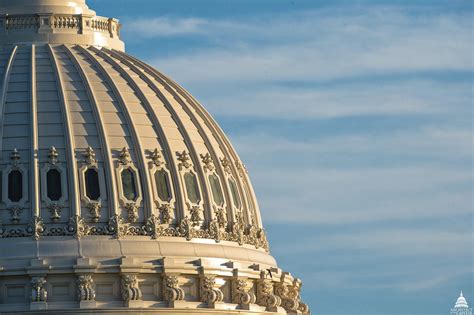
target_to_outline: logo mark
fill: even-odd
[[[461,291],[460,295],[457,300],[455,304],[454,308],[451,309],[450,315],[473,315],[472,310],[472,308],[469,308],[469,306],[464,296],[463,297],[463,292]]]

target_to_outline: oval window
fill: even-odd
[[[171,191],[168,178],[168,174],[165,170],[160,170],[155,173],[155,178],[157,189],[158,197],[163,201],[168,201],[172,198]]]
[[[23,174],[18,170],[14,170],[9,173],[8,178],[8,197],[10,201],[15,202],[19,202],[23,197]]]
[[[52,201],[58,201],[62,196],[61,175],[61,173],[56,169],[50,169],[47,173],[46,175],[47,179],[47,197]]]
[[[223,196],[221,187],[219,179],[216,174],[211,174],[213,175],[209,175],[209,180],[213,196],[215,201],[217,205],[222,206],[223,206],[224,202],[224,198]]]
[[[98,201],[101,195],[100,191],[99,176],[97,170],[93,169],[88,169],[85,173],[86,196],[91,200]]]
[[[196,178],[196,177],[193,173],[189,172],[184,175],[185,183],[186,188],[189,201],[193,203],[198,203],[200,200],[200,195],[198,185]]]
[[[123,194],[126,199],[135,201],[137,198],[137,192],[134,172],[130,169],[124,169],[121,173],[122,186],[123,190]]]
[[[234,206],[239,209],[241,208],[241,202],[237,187],[236,183],[234,179],[229,179],[229,185],[231,190]]]

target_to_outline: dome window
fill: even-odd
[[[158,170],[160,171],[155,172],[155,178],[158,196],[162,201],[170,201],[172,197],[169,181],[168,174],[167,172],[163,170]]]
[[[218,176],[214,174],[208,176],[211,188],[215,203],[219,206],[223,206],[224,204],[224,199],[222,191],[220,182]]]
[[[52,201],[56,201],[60,200],[62,196],[62,192],[61,173],[56,169],[51,169],[46,173],[47,191],[47,197]]]
[[[131,201],[135,201],[138,197],[136,186],[135,174],[134,173],[130,168],[125,168],[127,169],[122,170],[121,175],[123,194],[126,199]]]
[[[235,180],[233,178],[229,178],[229,180],[228,180],[232,195],[234,206],[239,209],[241,209],[241,202],[237,187]]]
[[[188,198],[190,202],[195,203],[199,203],[201,197],[200,196],[198,185],[196,177],[193,173],[189,172],[187,172],[184,176],[185,184]]]
[[[19,202],[23,197],[23,175],[21,171],[17,170],[12,170],[8,175],[8,198],[9,198],[11,202]]]
[[[93,201],[97,201],[99,200],[101,195],[100,188],[99,175],[97,170],[93,168],[88,168],[84,175],[85,179],[86,197]]]

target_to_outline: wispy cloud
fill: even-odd
[[[153,63],[184,83],[209,82],[242,82],[263,81],[267,82],[295,80],[330,80],[374,74],[399,73],[410,71],[456,70],[465,71],[472,67],[470,52],[473,46],[470,19],[470,15],[460,16],[447,14],[414,16],[396,9],[379,8],[366,10],[342,10],[325,17],[325,12],[309,12],[282,17],[242,20],[207,21],[190,19],[175,19],[172,26],[167,18],[166,28],[181,33],[188,31],[212,38],[212,48],[160,59]],[[157,27],[153,34],[158,35],[160,28]]]
[[[157,17],[155,18],[140,18],[131,20],[126,23],[127,26],[126,31],[133,36],[143,38],[166,37],[182,35],[198,34],[206,31],[202,28],[208,24],[208,20],[197,18],[182,18],[174,19],[167,17]]]

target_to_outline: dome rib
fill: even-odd
[[[192,168],[198,176],[199,180],[199,187],[201,188],[202,200],[198,203],[200,207],[204,205],[204,214],[207,210],[207,220],[208,224],[210,221],[208,216],[211,211],[211,206],[209,191],[206,182],[206,180],[196,149],[184,123],[181,117],[168,97],[166,97],[157,85],[150,80],[149,85],[156,94],[158,98],[162,101],[166,108],[170,113],[177,125],[182,136],[193,164]],[[181,219],[190,215],[189,211],[191,206],[190,205],[186,211],[186,207],[182,207]],[[185,204],[191,204],[185,196]],[[181,181],[182,187],[185,187],[185,183]]]
[[[98,105],[99,103],[93,89],[89,78],[86,74],[79,60],[67,45],[62,45],[63,49],[69,57],[80,77],[89,99],[89,101],[99,134],[99,140],[103,149],[101,152],[107,185],[108,204],[111,206],[111,209],[118,209],[118,204],[117,200],[118,196],[116,187],[117,183],[115,176],[113,160],[112,155],[112,151],[103,122],[105,121],[100,110]]]
[[[5,110],[7,94],[8,86],[13,66],[18,49],[18,45],[15,45],[12,50],[4,71],[4,75],[2,85],[0,104],[0,135],[3,135],[4,126]],[[0,139],[0,150],[1,154],[0,159],[3,160],[4,158],[3,149],[4,151],[3,140],[3,136]]]
[[[175,194],[176,206],[175,211],[178,217],[182,216],[178,213],[180,209],[184,209],[186,204],[184,196],[179,188],[180,179],[178,175],[178,167],[167,137],[155,110],[153,107],[151,102],[141,89],[140,89],[136,80],[131,76],[116,62],[109,58],[109,59],[122,74],[127,77],[128,82],[132,85],[140,100],[146,107],[158,134],[158,139],[160,143],[163,153],[166,162],[171,169],[171,176]],[[146,83],[150,86],[152,82],[143,77],[142,73],[131,64],[123,63],[126,65],[133,71]],[[105,51],[105,48],[101,49]]]
[[[30,146],[30,166],[32,170],[30,176],[31,181],[30,185],[31,189],[31,198],[30,202],[32,211],[31,212],[31,217],[40,217],[40,194],[39,169],[38,123],[37,92],[36,83],[36,46],[32,44],[31,48],[30,89],[31,104],[30,113],[31,124],[30,131],[31,148]]]
[[[199,133],[203,139],[206,147],[211,156],[215,166],[218,171],[217,173],[220,179],[221,179],[221,183],[225,197],[226,216],[228,220],[233,221],[233,212],[232,205],[230,201],[231,197],[229,193],[229,189],[223,169],[219,162],[219,158],[206,132],[200,122],[196,119],[195,115],[191,112],[189,110],[175,91],[169,90],[169,91],[174,97],[178,102],[189,118],[194,124],[198,130]],[[143,76],[143,72],[141,71],[131,62],[122,54],[116,52],[105,48],[101,49],[114,56],[140,76]],[[209,217],[209,221],[217,218],[211,206]],[[149,79],[147,84],[154,84]],[[204,178],[206,184],[208,179]]]
[[[67,93],[64,86],[64,81],[57,58],[51,44],[46,44],[50,58],[51,58],[54,75],[58,89],[60,108],[63,119],[63,127],[65,135],[66,157],[67,172],[69,181],[68,197],[68,201],[71,207],[70,212],[70,218],[76,217],[81,215],[81,208],[80,193],[78,183],[76,156],[76,148],[74,136],[74,130],[71,118],[71,112],[67,97]]]
[[[239,174],[235,161],[240,161],[233,147],[228,140],[222,130],[210,116],[209,114],[198,101],[193,98],[187,91],[169,78],[147,64],[139,60],[138,59],[123,52],[116,51],[118,54],[123,55],[137,63],[147,72],[151,74],[156,79],[167,89],[169,90],[168,86],[172,86],[176,91],[175,93],[179,93],[183,95],[188,95],[187,99],[189,104],[194,107],[195,112],[206,122],[207,120],[207,125],[213,132],[219,136],[215,138],[221,147],[224,154],[229,160],[233,167],[232,168],[233,177],[238,181],[239,184],[240,196],[245,200],[249,199],[246,195],[243,185],[247,184],[249,191],[254,199],[256,198],[252,187],[247,180],[244,180]],[[255,202],[254,206],[255,210],[254,211],[259,227],[262,228],[261,217],[258,210],[258,206]],[[251,211],[248,208],[249,200],[246,204],[249,213]]]
[[[131,148],[139,165],[139,181],[140,185],[137,190],[141,190],[146,206],[142,206],[144,214],[146,213],[151,214],[153,210],[153,206],[151,202],[153,195],[151,192],[151,183],[148,171],[147,173],[148,166],[146,162],[145,149],[142,144],[137,130],[133,127],[135,124],[131,113],[126,104],[123,94],[117,87],[116,82],[112,79],[111,74],[92,54],[88,49],[81,46],[77,46],[89,59],[97,68],[99,71],[106,79],[126,119],[129,130],[132,136],[132,144]],[[140,207],[139,201],[136,206]]]

